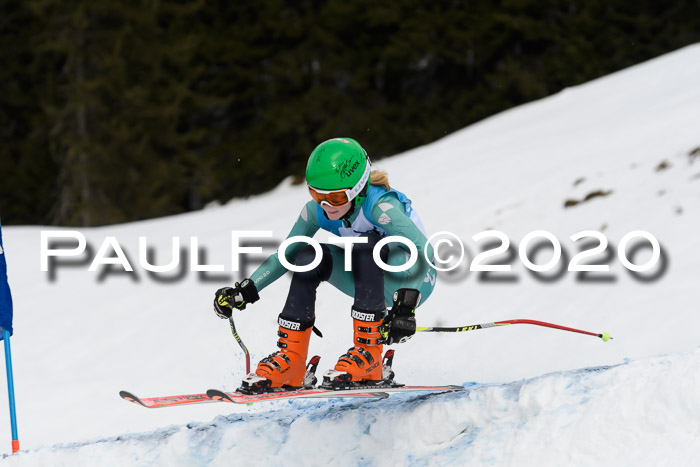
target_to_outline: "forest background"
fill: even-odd
[[[264,192],[292,174],[301,183],[308,155],[317,144],[334,136],[357,138],[375,160],[428,143],[496,113],[700,41],[700,1],[608,0],[572,1],[537,0],[465,1],[368,0],[234,1],[0,0],[0,213],[4,225],[33,224],[76,226],[96,226],[175,214],[203,208],[208,203]]]

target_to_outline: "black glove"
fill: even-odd
[[[394,294],[392,307],[383,322],[381,332],[384,338],[386,344],[403,343],[410,339],[416,333],[415,310],[420,303],[421,295],[417,289],[407,289],[403,288],[397,290]]]
[[[227,319],[231,317],[233,308],[244,310],[247,303],[253,303],[259,299],[258,292],[253,282],[249,279],[245,279],[241,282],[235,284],[235,287],[225,287],[217,290],[215,294],[214,305],[215,314],[223,319]]]

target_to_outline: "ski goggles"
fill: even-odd
[[[338,207],[346,204],[353,200],[362,190],[370,177],[370,165],[369,159],[362,177],[354,187],[348,189],[326,190],[315,188],[310,185],[307,185],[311,196],[314,201],[320,205],[326,204],[334,207]]]

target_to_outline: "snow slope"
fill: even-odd
[[[108,235],[117,238],[136,272],[105,275],[87,271],[91,257],[72,267],[59,267],[54,280],[39,269],[40,226],[6,227],[3,232],[16,313],[13,346],[20,438],[25,453],[3,459],[9,465],[226,464],[260,455],[270,461],[353,464],[364,451],[364,463],[505,464],[659,465],[672,458],[674,465],[696,465],[700,450],[698,274],[700,266],[700,45],[695,45],[488,119],[438,141],[375,164],[389,172],[393,185],[410,195],[429,232],[451,231],[464,240],[470,261],[483,245],[470,237],[488,228],[505,232],[515,248],[528,231],[548,230],[558,238],[570,259],[579,249],[568,237],[582,230],[601,230],[610,242],[612,255],[593,258],[612,267],[587,279],[568,271],[549,281],[538,280],[515,256],[509,281],[487,281],[465,270],[460,277],[441,274],[436,291],[418,312],[419,325],[461,325],[516,318],[540,319],[615,336],[605,345],[599,339],[529,326],[511,326],[462,334],[423,334],[396,348],[396,378],[406,383],[466,383],[468,393],[426,397],[401,395],[367,405],[344,401],[237,406],[222,404],[149,410],[126,404],[117,395],[121,388],[146,396],[199,392],[209,387],[235,388],[243,375],[241,355],[226,324],[214,316],[210,304],[214,289],[250,274],[230,272],[231,230],[269,230],[281,241],[308,197],[304,187],[284,183],[271,193],[180,216],[81,231],[95,251]],[[224,264],[226,271],[203,278],[185,268],[182,278],[166,284],[151,277],[139,266],[138,237],[146,235],[160,265],[169,260],[172,236],[180,236],[185,247],[196,236],[209,264]],[[326,338],[312,340],[310,352],[322,355],[321,372],[351,345],[350,299],[327,287],[319,291],[316,323]],[[276,349],[275,318],[286,298],[287,276],[263,291],[261,300],[236,316],[237,327],[256,360]],[[635,278],[620,263],[615,249],[623,236],[633,230],[647,230],[661,242],[665,265]],[[0,435],[9,450],[9,423],[0,423]],[[639,265],[650,256],[644,248],[632,259]],[[534,261],[543,264],[552,255],[544,250]]]
[[[399,394],[378,402],[308,401],[290,401],[258,413],[222,415],[211,421],[163,428],[145,434],[133,434],[49,447],[6,459],[7,465],[166,465],[170,466],[217,465],[278,465],[291,462],[296,465],[529,465],[546,466],[581,465],[698,465],[700,458],[697,443],[700,430],[700,350],[688,353],[642,360],[620,365],[554,373],[524,381],[502,384],[468,384],[462,393],[420,396]]]

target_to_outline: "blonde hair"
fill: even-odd
[[[370,184],[377,186],[383,186],[387,192],[390,188],[388,177],[388,173],[385,171],[376,170],[372,170],[370,174]]]

